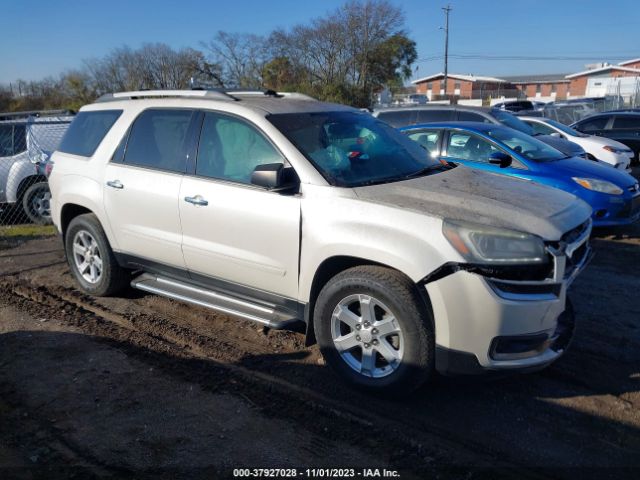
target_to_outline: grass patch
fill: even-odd
[[[24,242],[38,238],[55,235],[57,231],[53,225],[43,225],[25,224],[23,225],[0,226],[0,250],[17,247],[19,245]]]
[[[0,238],[23,237],[34,237],[55,235],[57,232],[55,226],[51,225],[42,225],[27,224],[23,225],[0,226]]]

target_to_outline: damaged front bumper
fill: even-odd
[[[547,244],[547,249],[553,264],[542,279],[539,270],[535,272],[533,280],[523,279],[522,272],[515,276],[512,269],[502,276],[500,270],[476,265],[448,264],[425,279],[424,283],[433,309],[436,335],[436,369],[443,374],[476,374],[491,371],[528,371],[541,369],[561,356],[567,348],[573,334],[574,313],[566,298],[567,289],[593,257],[588,241],[592,225],[589,221],[565,235],[561,241]]]

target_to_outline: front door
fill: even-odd
[[[204,277],[230,286],[245,287],[294,299],[298,297],[298,267],[300,232],[300,199],[296,194],[272,192],[250,184],[251,173],[258,164],[286,163],[281,154],[256,127],[239,118],[223,114],[207,112],[203,121],[194,175],[186,176],[181,184],[179,208],[182,225],[182,248],[186,265],[194,277]]]

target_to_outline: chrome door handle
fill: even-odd
[[[106,184],[108,186],[117,189],[123,189],[124,187],[124,185],[118,180],[113,180],[111,181],[107,181]]]
[[[199,195],[197,195],[193,197],[185,197],[184,199],[185,201],[194,205],[201,206],[207,206],[209,202]]]

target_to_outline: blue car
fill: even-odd
[[[640,219],[640,192],[638,181],[627,173],[587,160],[568,156],[529,135],[501,125],[471,122],[448,122],[413,125],[399,129],[424,147],[432,157],[448,162],[532,181],[554,187],[576,195],[591,206],[594,226],[611,226],[628,224]]]

